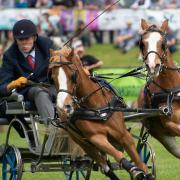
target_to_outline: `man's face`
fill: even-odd
[[[31,37],[18,39],[16,39],[18,47],[23,53],[29,53],[33,47],[34,43],[36,39],[36,37],[34,36]]]
[[[78,54],[80,58],[84,56],[85,52],[84,46],[82,45],[79,46],[74,49],[75,53],[77,53]]]

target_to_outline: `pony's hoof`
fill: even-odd
[[[140,169],[136,167],[134,167],[130,169],[130,173],[133,180],[144,180],[145,176],[144,171],[143,171]]]
[[[156,179],[154,175],[150,173],[146,175],[146,180],[155,180]]]

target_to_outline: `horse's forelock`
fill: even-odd
[[[60,51],[60,52],[63,56],[67,58],[68,57],[69,57],[73,50],[73,49],[67,46],[64,46]]]

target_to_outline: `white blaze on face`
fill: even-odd
[[[59,88],[59,89],[68,90],[67,87],[67,78],[65,73],[63,69],[64,68],[59,68],[58,78]],[[69,95],[65,92],[59,92],[57,96],[57,105],[59,108],[63,108],[63,107],[66,97]]]
[[[149,37],[145,40],[148,44],[148,47],[147,52],[153,51],[157,52],[157,44],[160,39],[161,39],[161,35],[157,32],[154,32],[150,33]],[[148,56],[148,64],[150,69],[153,68],[155,68],[156,64],[155,63],[155,58],[156,54],[154,53],[150,53]]]

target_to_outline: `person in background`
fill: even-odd
[[[37,0],[35,6],[35,8],[51,8],[53,4],[52,0]]]
[[[55,88],[51,83],[49,88],[45,87],[37,86],[33,86],[32,82],[37,83],[41,83],[41,82],[49,84],[48,72],[49,58],[50,57],[49,50],[51,48],[53,48],[53,44],[51,40],[47,38],[39,36],[37,32],[35,24],[31,21],[27,19],[23,19],[16,22],[13,28],[13,33],[14,41],[8,50],[4,53],[2,61],[2,65],[0,69],[0,81],[1,79],[0,88],[0,97],[8,96],[14,91],[23,95],[24,95],[25,100],[33,101],[44,124],[48,125],[50,119],[53,119],[55,114],[53,105],[52,101],[56,96]]]
[[[132,23],[129,19],[126,23],[126,28],[119,31],[117,36],[116,39],[116,47],[120,48],[121,49],[123,53],[125,53],[131,49],[133,47],[134,47],[137,41],[136,35],[137,37],[137,31],[133,29],[132,24]]]
[[[15,3],[15,7],[18,8],[28,8],[29,7],[29,3],[28,0],[16,0]]]
[[[91,46],[90,33],[89,29],[87,28],[83,30],[83,29],[85,26],[85,25],[84,21],[80,20],[77,22],[77,26],[78,28],[76,30],[77,35],[79,32],[79,37],[78,35],[79,38],[82,42],[85,47],[90,47]]]
[[[176,47],[177,40],[175,34],[170,28],[171,27],[168,27],[167,34],[166,39],[167,37],[167,45],[171,53],[173,53],[177,51],[177,45]]]
[[[40,22],[39,22],[43,31],[47,34],[45,35],[49,37],[54,35],[55,31],[55,29],[52,23],[49,18],[50,16],[48,12],[46,12],[42,14],[42,19],[40,19]]]
[[[3,46],[4,45],[0,44],[0,66],[1,66],[3,54],[4,50],[3,52]]]
[[[180,0],[162,0],[164,5],[164,8],[169,9],[175,9],[180,7]]]
[[[72,47],[74,48],[74,52],[79,55],[81,61],[83,66],[84,66],[84,68],[88,70],[90,73],[91,75],[93,71],[96,68],[98,68],[102,66],[103,64],[104,63],[93,56],[91,55],[87,55],[85,51],[85,49],[83,45],[81,40],[76,40],[72,42]]]
[[[14,40],[12,30],[7,30],[5,33],[5,40],[3,44],[3,50],[5,51],[10,47]]]
[[[135,9],[147,9],[151,7],[151,0],[135,0],[135,1],[131,6],[130,8]]]

